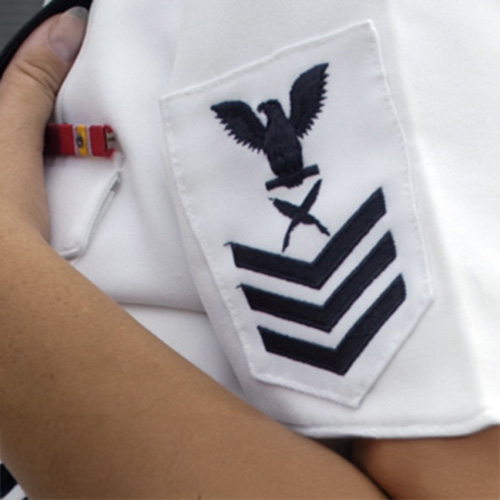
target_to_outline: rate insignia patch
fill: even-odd
[[[414,210],[408,160],[404,138],[385,79],[376,33],[369,21],[328,36],[285,49],[271,57],[209,83],[168,97],[164,103],[168,139],[178,200],[206,262],[216,290],[200,288],[200,293],[209,303],[211,294],[218,293],[222,307],[211,315],[228,318],[232,331],[222,327],[221,340],[229,355],[239,349],[244,352],[250,374],[258,380],[357,407],[408,337],[432,300],[423,246]]]

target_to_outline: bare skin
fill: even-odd
[[[49,33],[60,20],[60,15],[41,26],[17,55],[0,83],[0,262],[0,424],[3,460],[31,498],[384,498],[378,488],[349,462],[318,444],[290,432],[233,396],[150,334],[53,251],[46,242],[49,225],[43,184],[42,135],[57,91],[73,60],[61,60],[48,44]],[[72,35],[85,29],[78,19],[65,20]]]
[[[359,498],[386,498],[374,480],[394,498],[441,498],[452,498],[440,483],[454,471],[469,470],[453,480],[466,482],[460,492],[475,492],[469,498],[487,498],[495,479],[494,438],[473,436],[456,441],[368,441],[354,443],[354,458],[366,474],[324,446],[290,432],[230,394],[150,334],[53,251],[47,243],[49,225],[43,179],[42,136],[58,90],[76,55],[77,47],[62,60],[48,44],[49,33],[61,19],[59,15],[42,25],[22,48],[0,82],[0,304],[0,425],[3,459],[31,498]],[[74,38],[85,31],[81,20],[67,20],[66,28]],[[428,464],[428,456],[445,467],[437,474]]]
[[[314,442],[296,435],[241,402],[157,340],[57,256],[38,235],[24,228],[15,232],[4,221],[1,234],[0,285],[2,302],[0,348],[0,428],[2,432],[2,455],[7,465],[33,498],[193,498],[203,497],[222,498],[384,498],[377,488],[349,462]]]
[[[432,499],[500,499],[500,427],[492,427],[476,434],[464,437],[435,439],[401,440],[359,440],[354,443],[352,450],[352,458],[371,478],[393,498]]]

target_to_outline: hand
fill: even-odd
[[[351,465],[319,444],[297,436],[261,414],[218,385],[142,327],[48,246],[40,237],[48,238],[48,219],[43,177],[43,135],[56,95],[78,51],[85,31],[85,22],[69,13],[46,21],[25,43],[0,81],[0,423],[2,459],[30,498],[198,498],[207,496],[221,498],[383,498],[381,492]]]
[[[16,54],[0,81],[0,228],[7,233],[19,227],[34,229],[47,241],[49,236],[49,223],[47,203],[43,175],[43,144],[44,130],[53,108],[56,96],[68,72],[78,53],[84,37],[86,26],[87,10],[77,6],[63,14],[52,17],[31,34]]]

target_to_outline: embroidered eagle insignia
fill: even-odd
[[[267,121],[265,126],[248,104],[242,101],[224,101],[211,107],[230,135],[240,144],[247,146],[252,150],[264,153],[268,160],[272,171],[277,177],[265,183],[268,191],[281,186],[292,188],[301,185],[305,178],[319,174],[318,165],[304,167],[300,140],[309,132],[322,108],[326,93],[327,68],[329,64],[325,63],[314,66],[298,76],[290,91],[290,116],[287,116],[279,100],[273,99],[258,104],[257,111],[266,115]]]

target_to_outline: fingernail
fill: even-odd
[[[61,59],[69,64],[76,56],[80,48],[84,38],[88,16],[88,10],[82,7],[74,7],[65,12],[58,21],[52,28],[49,35],[49,42],[53,52]]]

